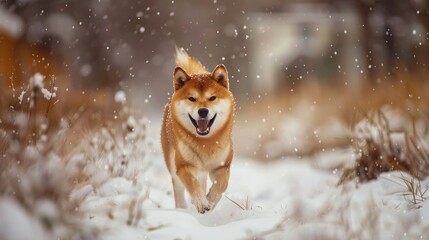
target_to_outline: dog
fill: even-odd
[[[217,65],[211,73],[197,60],[189,55],[182,49],[176,49],[176,67],[173,74],[173,80],[174,92],[169,102],[164,109],[161,132],[161,143],[166,164],[170,174],[171,174],[176,208],[187,208],[185,197],[185,189],[189,193],[192,203],[199,213],[204,213],[214,208],[221,198],[228,185],[231,164],[233,157],[232,130],[235,112],[235,100],[229,89],[229,82],[227,68],[223,65]],[[212,184],[208,192],[206,188],[207,176],[209,176]]]

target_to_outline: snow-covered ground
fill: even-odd
[[[429,203],[428,198],[429,179],[420,182],[401,172],[383,173],[377,180],[359,184],[353,181],[337,186],[342,172],[340,167],[351,165],[356,157],[351,149],[337,149],[325,150],[309,157],[292,156],[264,162],[237,155],[233,161],[228,189],[215,209],[200,215],[188,199],[188,209],[175,209],[170,177],[166,168],[159,145],[159,120],[150,122],[144,118],[140,119],[129,115],[116,126],[98,129],[84,137],[66,162],[55,155],[41,161],[33,148],[26,148],[24,156],[33,156],[34,165],[21,169],[19,164],[14,168],[22,170],[11,172],[13,176],[21,174],[17,180],[23,183],[16,185],[17,192],[26,190],[33,197],[22,207],[10,197],[0,197],[0,239],[56,239],[67,234],[66,227],[77,226],[77,231],[86,231],[81,238],[89,240],[98,236],[102,239],[315,239],[425,239],[429,234]],[[43,186],[63,193],[62,204],[36,195],[37,191],[44,193]],[[77,174],[79,181],[75,187],[62,179],[73,179]],[[73,206],[74,214],[60,209],[65,206]],[[61,186],[72,188],[71,192],[61,190]],[[67,219],[63,214],[74,215]],[[57,224],[60,219],[63,223]]]
[[[188,209],[174,209],[174,201],[170,177],[166,169],[162,156],[155,143],[155,150],[142,159],[148,166],[134,178],[120,177],[111,178],[100,186],[92,189],[81,205],[80,210],[85,213],[83,221],[98,228],[102,239],[285,239],[423,239],[429,235],[429,205],[427,199],[421,199],[414,204],[402,178],[410,178],[403,173],[395,172],[382,174],[378,180],[359,185],[353,182],[337,186],[341,172],[334,167],[340,163],[354,160],[352,150],[341,150],[325,152],[306,158],[295,157],[264,163],[238,156],[235,157],[231,172],[230,184],[223,198],[215,209],[205,214],[199,214],[188,199]],[[429,180],[421,182],[423,191],[429,187]],[[80,188],[75,191],[85,191]]]

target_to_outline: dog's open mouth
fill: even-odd
[[[192,118],[190,114],[188,114],[191,121],[195,127],[198,134],[203,136],[209,134],[210,130],[211,127],[214,122],[217,115],[216,113],[213,118],[210,120],[207,118],[196,120]]]

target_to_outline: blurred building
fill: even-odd
[[[292,89],[299,86],[303,81],[318,81],[330,84],[337,83],[340,77],[346,78],[346,82],[357,85],[359,80],[359,69],[351,56],[362,58],[361,48],[356,47],[354,40],[359,38],[359,32],[356,27],[359,23],[358,15],[345,6],[333,10],[330,4],[322,1],[316,1],[312,3],[302,3],[298,1],[285,4],[284,10],[275,13],[257,12],[251,14],[250,28],[255,30],[251,38],[252,42],[251,49],[252,62],[256,67],[252,68],[252,91],[269,92],[285,89]]]

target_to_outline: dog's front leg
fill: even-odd
[[[177,168],[177,175],[180,179],[189,193],[191,197],[192,202],[197,208],[198,212],[203,213],[210,210],[210,205],[206,197],[201,184],[198,180],[198,169],[190,165],[185,165]]]
[[[210,178],[212,182],[213,183],[207,196],[208,199],[213,209],[219,201],[226,189],[228,185],[228,183],[230,172],[230,167],[229,165],[227,166],[222,166],[210,172]]]

